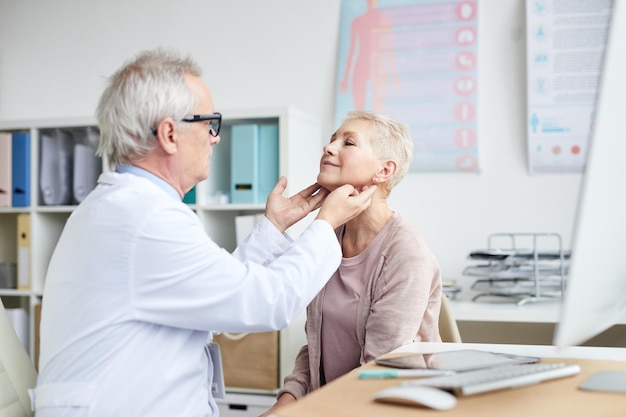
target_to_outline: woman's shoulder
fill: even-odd
[[[393,223],[389,231],[386,241],[387,254],[390,256],[394,255],[397,256],[422,258],[426,256],[434,258],[434,256],[427,241],[424,236],[418,228],[404,217],[398,213],[394,213],[392,219]]]
[[[421,232],[416,226],[403,216],[395,211],[390,221],[392,222],[389,231],[389,236],[393,239],[402,240],[406,240],[418,242],[425,242],[425,238]]]

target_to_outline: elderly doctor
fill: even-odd
[[[265,216],[249,237],[232,255],[217,245],[206,234],[195,213],[181,201],[185,193],[208,176],[212,146],[219,143],[221,115],[215,112],[210,91],[201,79],[201,70],[192,59],[161,48],[141,53],[112,75],[96,109],[101,135],[98,153],[108,161],[113,171],[102,174],[94,191],[71,213],[50,261],[44,290],[41,329],[40,372],[36,388],[31,393],[37,416],[218,416],[218,409],[211,395],[212,361],[206,345],[212,332],[256,332],[282,328],[301,312],[337,269],[342,255],[333,229],[360,214],[369,204],[375,187],[356,190],[351,186],[341,187],[331,193],[315,184],[290,198],[283,197],[287,179],[281,178],[268,198]],[[317,217],[294,243],[283,231],[318,207]]]

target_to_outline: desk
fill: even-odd
[[[391,354],[411,352],[425,353],[459,349],[479,349],[507,353],[541,356],[547,362],[552,361],[578,363],[581,367],[581,373],[577,376],[554,380],[523,388],[498,391],[460,398],[456,407],[448,411],[438,411],[417,407],[378,403],[371,400],[371,393],[398,384],[400,380],[359,380],[355,370],[307,396],[299,401],[276,411],[277,417],[359,417],[439,415],[446,416],[505,416],[509,417],[548,416],[554,417],[563,416],[620,416],[626,414],[626,394],[591,392],[578,390],[577,386],[593,373],[602,370],[626,370],[626,348],[573,347],[562,350],[551,346],[479,344],[467,343],[458,344],[447,343],[414,343],[395,350]],[[362,367],[373,368],[379,367],[371,362]]]

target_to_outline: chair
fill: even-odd
[[[460,343],[462,342],[457,323],[452,314],[450,303],[446,295],[442,293],[441,302],[441,306],[439,318],[439,331],[443,342],[449,342]]]
[[[7,316],[2,300],[0,298],[0,417],[18,417],[33,416],[28,390],[36,385],[37,374],[30,358],[15,332]]]

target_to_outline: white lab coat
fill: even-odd
[[[245,332],[281,329],[302,311],[338,267],[341,253],[334,231],[326,221],[314,221],[294,244],[264,219],[233,255],[219,247],[208,237],[195,213],[179,199],[175,199],[152,181],[132,174],[112,173],[101,174],[98,187],[71,213],[51,259],[44,289],[41,332],[40,372],[34,396],[37,417],[60,416],[217,416],[218,409],[209,391],[212,362],[204,350],[212,332]]]

